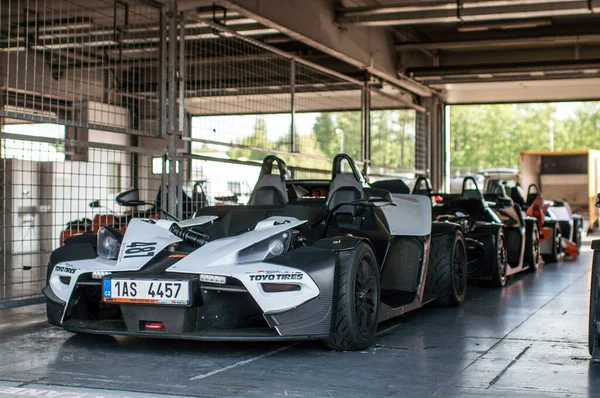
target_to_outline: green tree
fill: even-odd
[[[342,152],[346,153],[355,160],[361,160],[361,144],[362,140],[361,123],[361,114],[357,111],[352,112],[341,112],[335,113],[336,130],[334,137],[339,144],[338,150],[333,155]],[[343,149],[342,146],[342,138],[343,140]]]
[[[555,149],[582,149],[587,148],[596,149],[600,148],[600,142],[598,134],[600,130],[600,103],[582,103],[575,111],[574,117],[562,121],[556,128],[555,135]]]
[[[373,165],[384,166],[390,168],[411,169],[415,167],[415,112],[410,110],[384,110],[371,112],[371,160]]]
[[[474,172],[479,168],[497,166],[518,166],[520,162],[520,152],[526,150],[549,150],[552,130],[554,150],[600,148],[598,140],[598,131],[600,131],[600,103],[580,103],[572,117],[562,120],[556,118],[556,106],[550,103],[536,104],[515,104],[464,106],[452,106],[450,113],[451,164],[453,168],[467,168]]]
[[[500,105],[465,106],[455,106],[450,109],[450,120],[451,160],[453,167],[472,168],[474,172],[477,168],[499,166],[517,166],[519,162],[519,151],[534,149],[548,149],[550,124],[555,108],[552,104],[502,104]]]
[[[360,159],[361,153],[361,116],[360,112],[354,111],[349,112],[330,112],[322,113],[317,117],[312,130],[319,148],[327,157],[333,157],[342,151],[355,159]]]
[[[256,117],[253,129],[253,134],[243,139],[241,145],[260,148],[273,148],[270,144],[270,140],[268,139],[267,126],[263,116],[259,115]],[[231,159],[244,159],[261,161],[266,156],[271,153],[268,150],[264,151],[254,150],[256,149],[240,148],[230,148],[227,153]]]
[[[337,126],[332,113],[320,113],[316,119],[312,129],[316,142],[315,148],[319,148],[326,156],[331,157],[338,153],[340,148],[339,137],[336,137],[336,130]],[[304,150],[311,149],[304,146]]]

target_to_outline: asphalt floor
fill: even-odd
[[[600,397],[600,365],[591,364],[587,346],[589,292],[592,255],[587,238],[578,260],[547,264],[535,274],[525,273],[510,277],[505,288],[486,288],[470,284],[465,304],[455,308],[422,308],[385,325],[372,348],[357,352],[332,352],[318,342],[240,343],[224,343],[97,336],[78,336],[46,324],[44,305],[0,310],[0,397],[38,396],[71,398],[179,396],[222,397],[522,397]]]

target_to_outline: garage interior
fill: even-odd
[[[592,234],[586,238],[579,260],[546,265],[539,273],[513,276],[503,290],[471,286],[464,305],[457,308],[428,307],[384,325],[374,347],[360,352],[329,352],[316,343],[208,343],[74,335],[46,324],[43,294],[49,256],[66,234],[89,222],[90,230],[98,229],[105,217],[122,213],[114,197],[128,188],[140,188],[142,199],[161,203],[170,212],[186,219],[192,208],[213,204],[225,192],[247,201],[265,154],[273,153],[285,159],[294,179],[330,178],[332,155],[343,150],[354,158],[368,180],[429,176],[436,191],[447,189],[450,157],[447,106],[462,104],[600,100],[600,0],[493,1],[489,0],[284,0],[157,1],[153,0],[3,0],[0,6],[1,235],[0,290],[0,396],[59,393],[116,396],[368,396],[593,396],[600,393],[600,370],[588,361],[587,324]],[[308,131],[318,117],[350,121],[323,138]],[[237,177],[222,179],[219,172]]]

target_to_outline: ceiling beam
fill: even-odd
[[[462,0],[462,2],[456,1],[441,1],[429,3],[421,2],[409,4],[387,5],[345,8],[337,9],[336,22],[347,25],[378,26],[457,23],[472,22],[513,20],[574,15],[590,15],[596,12],[600,12],[600,0],[525,0],[521,1],[491,0]]]
[[[333,1],[313,0],[288,0],[285,7],[281,7],[281,2],[277,0],[219,0],[218,3],[229,10],[243,15],[254,20],[263,25],[274,28],[293,39],[304,43],[320,51],[366,71],[373,75],[420,96],[432,96],[432,90],[425,86],[397,72],[391,32],[387,30],[355,27],[340,28],[334,21],[335,15]]]
[[[591,59],[580,61],[557,61],[541,62],[515,63],[479,65],[461,65],[445,67],[436,67],[414,68],[406,71],[418,78],[433,76],[480,74],[509,73],[520,72],[539,72],[537,71],[549,72],[561,70],[577,70],[594,69],[600,67],[600,59]]]
[[[590,79],[574,79],[552,80],[502,82],[443,84],[435,85],[435,87],[444,92],[447,104],[472,104],[530,102],[551,101],[567,101],[600,100],[600,77]]]
[[[449,51],[473,51],[514,48],[528,48],[551,47],[565,45],[595,44],[600,43],[600,34],[583,34],[579,35],[566,35],[544,36],[538,36],[514,38],[473,40],[467,41],[448,41],[424,43],[416,43],[418,42],[397,44],[395,50],[400,51],[440,50]]]
[[[430,85],[481,82],[506,82],[526,80],[551,80],[574,79],[588,79],[600,76],[600,58],[581,61],[562,61],[518,63],[499,65],[495,64],[481,65],[465,65],[435,68],[415,68],[410,71],[411,76],[425,84]]]

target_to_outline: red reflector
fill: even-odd
[[[172,254],[167,257],[171,258],[184,258],[188,255],[187,254],[179,253],[175,253],[177,254]]]
[[[275,292],[297,291],[301,289],[300,285],[294,284],[289,284],[269,283],[262,283],[261,286],[264,292],[270,293]]]
[[[164,329],[164,324],[161,322],[148,322],[145,324],[145,328],[148,329]]]

